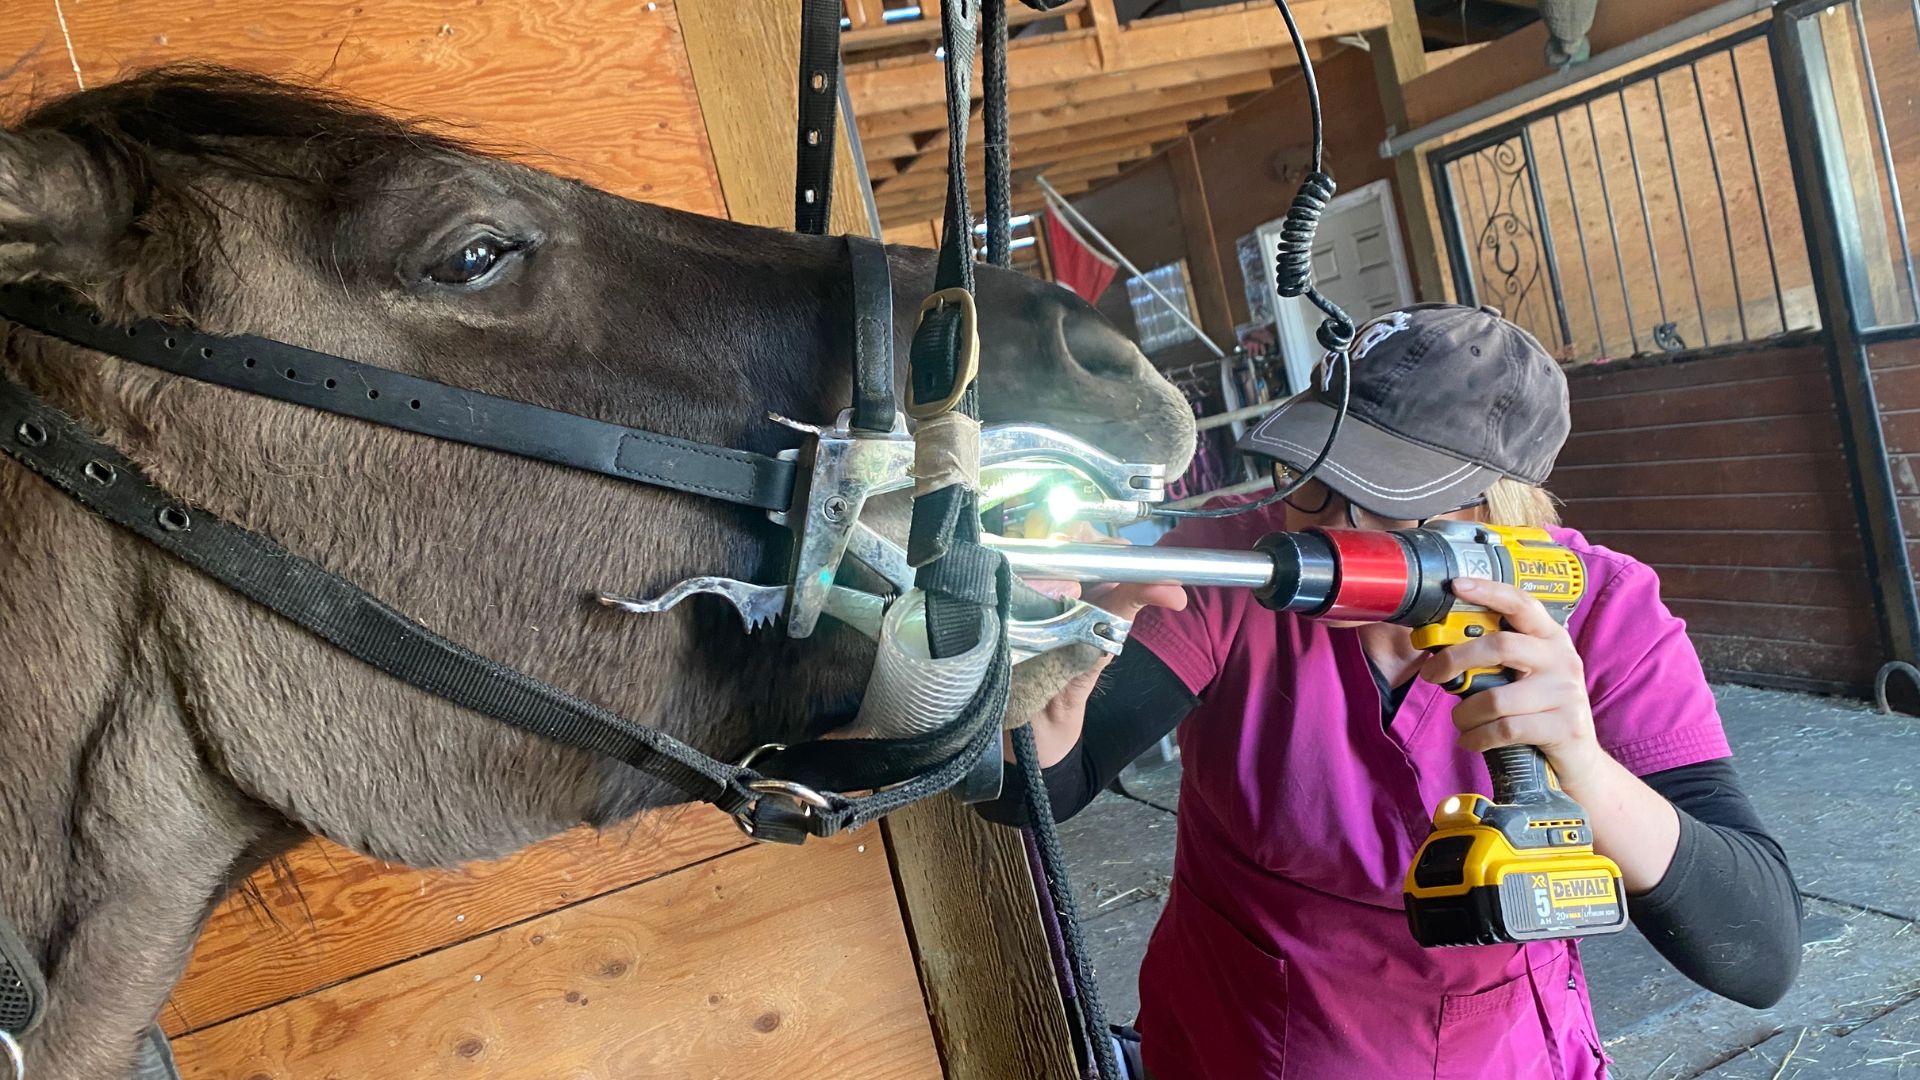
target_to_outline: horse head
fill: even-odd
[[[112,320],[171,319],[209,332],[270,338],[475,390],[709,443],[773,453],[794,440],[768,413],[826,422],[850,400],[851,292],[842,242],[737,224],[625,199],[325,94],[231,71],[170,68],[52,101],[0,134],[0,282],[46,279],[72,288]],[[0,671],[0,899],[53,972],[53,1003],[39,1051],[77,1075],[114,1075],[176,975],[208,904],[237,872],[310,832],[391,861],[437,866],[501,854],[584,821],[603,823],[688,797],[623,766],[558,747],[448,704],[363,666],[100,520],[12,463],[0,463],[0,599],[11,658]],[[592,603],[595,591],[645,592],[697,573],[776,581],[785,537],[761,514],[347,419],[170,375],[0,323],[0,369],[83,422],[187,501],[272,537],[460,643],[719,756],[819,733],[860,694],[872,646],[845,631],[790,642],[776,629],[747,637],[725,605],[685,605],[668,616],[625,616]],[[1050,423],[1128,459],[1183,467],[1193,443],[1191,412],[1133,345],[1070,292],[1020,274],[980,269],[983,418]],[[933,275],[932,252],[891,249],[899,356]],[[110,955],[114,912],[140,919],[145,956]],[[1057,663],[1029,696],[1065,676]]]

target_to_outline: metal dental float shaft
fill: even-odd
[[[1281,610],[1312,612],[1325,607],[1334,590],[1338,566],[1331,543],[1313,533],[1276,533],[1264,538],[1254,551],[1170,547],[1137,547],[1092,543],[988,537],[987,542],[1006,557],[1015,575],[1030,579],[1067,580],[1085,583],[1140,583],[1253,588],[1263,604]]]

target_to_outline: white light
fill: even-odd
[[[923,13],[919,5],[888,10],[883,13],[883,23],[887,24],[920,18]]]
[[[1458,812],[1461,808],[1461,801],[1458,796],[1454,796],[1445,801],[1442,806],[1442,813],[1450,815]]]
[[[1062,484],[1049,489],[1045,499],[1049,515],[1056,523],[1064,523],[1072,519],[1080,509],[1082,502],[1077,492],[1070,486]]]
[[[1017,229],[1029,225],[1033,221],[1031,213],[1010,217],[1009,224],[1009,229]],[[987,230],[987,224],[983,221],[974,225],[974,232],[979,235],[985,235]],[[1030,237],[1027,242],[1031,242]]]

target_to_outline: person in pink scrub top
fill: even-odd
[[[1542,748],[1567,792],[1589,811],[1597,849],[1620,865],[1633,924],[1675,968],[1705,988],[1758,1009],[1778,1001],[1799,970],[1801,901],[1784,856],[1743,793],[1700,660],[1649,567],[1560,526],[1543,484],[1570,430],[1566,377],[1534,337],[1488,308],[1420,304],[1370,321],[1354,341],[1350,413],[1323,468],[1285,503],[1234,517],[1181,522],[1162,544],[1247,550],[1265,532],[1321,526],[1397,530],[1442,517],[1541,526],[1584,559],[1589,587],[1565,629],[1523,592],[1488,581],[1456,581],[1460,595],[1502,613],[1511,629],[1430,655],[1414,649],[1409,628],[1319,621],[1264,610],[1246,590],[1115,585],[1098,596],[1103,605],[1137,619],[1127,649],[1110,664],[1077,680],[1032,720],[1058,818],[1081,809],[1130,762],[1177,726],[1183,766],[1173,882],[1139,974],[1141,1013],[1115,1035],[1133,1076],[1163,1080],[1592,1079],[1608,1072],[1575,941],[1428,949],[1413,942],[1402,906],[1402,880],[1441,800],[1491,788],[1480,752],[1520,742]],[[1333,419],[1333,403],[1315,388],[1275,410],[1241,440],[1240,449],[1269,460],[1283,484],[1318,455]],[[1469,667],[1502,666],[1520,674],[1513,684],[1459,702],[1437,685]],[[1022,821],[1016,784],[981,811],[991,819]]]

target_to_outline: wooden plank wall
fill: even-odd
[[[1565,501],[1566,522],[1592,540],[1644,560],[1659,572],[1668,604],[1686,623],[1711,677],[1769,684],[1783,676],[1817,688],[1855,692],[1868,685],[1881,659],[1873,600],[1855,515],[1823,343],[1812,341],[1640,367],[1590,366],[1570,372],[1574,431],[1547,486]]]
[[[876,829],[804,849],[749,847],[726,817],[703,806],[663,811],[602,835],[582,828],[502,860],[445,872],[382,865],[325,842],[309,842],[217,908],[162,1020],[189,1079],[303,1080],[310,1077],[550,1076],[745,1077],[835,1073],[900,1079],[943,1076],[881,834]],[[0,111],[9,114],[61,93],[159,63],[190,59],[226,63],[336,87],[404,115],[440,117],[545,167],[633,197],[718,216],[728,209],[674,0],[536,0],[510,5],[396,0],[371,6],[326,0],[154,0],[117,4],[66,0],[64,32],[52,3],[0,20]],[[770,215],[769,185],[735,186],[750,218]],[[850,197],[849,229],[865,220]]]
[[[0,107],[11,114],[36,101],[158,64],[190,60],[229,64],[341,88],[402,115],[434,117],[524,151],[536,164],[627,195],[701,213],[724,215],[725,209],[681,38],[675,0],[602,0],[443,4],[425,0],[384,0],[376,4],[349,4],[334,0],[140,0],[136,3],[67,2],[64,35],[54,4],[9,3],[0,24]]]

